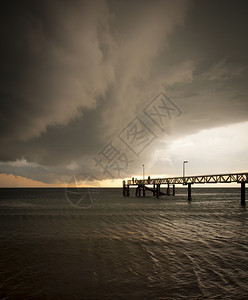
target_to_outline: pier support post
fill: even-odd
[[[188,183],[188,201],[191,201],[192,200],[191,195],[191,183]]]
[[[167,195],[170,195],[170,185],[168,183],[167,190]]]
[[[143,197],[145,197],[145,184],[143,187]]]
[[[173,183],[173,196],[175,196],[175,185]]]
[[[123,196],[126,196],[126,191],[125,180],[123,180]]]
[[[241,182],[241,205],[244,206],[246,205],[245,196],[245,182]]]
[[[138,189],[139,197],[141,196],[141,189],[140,184]]]
[[[160,190],[160,184],[157,184],[157,190],[156,197],[159,198]]]
[[[129,198],[130,194],[129,189],[129,185],[127,185],[127,195]]]
[[[155,193],[156,186],[154,182],[153,185],[153,196],[155,196],[156,192]]]

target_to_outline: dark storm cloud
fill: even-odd
[[[99,49],[99,43],[104,42],[108,12],[104,2],[98,1],[94,4],[90,2],[78,1],[69,2],[65,1],[9,1],[1,9],[1,58],[2,62],[1,75],[1,140],[26,140],[44,132],[48,125],[65,124],[74,117],[78,115],[78,108],[83,107],[93,108],[96,104],[96,96],[104,94],[107,84],[112,80],[113,74],[107,60]],[[100,42],[98,35],[103,36]]]
[[[164,88],[184,113],[173,126],[174,137],[191,133],[206,128],[247,120],[247,106],[248,46],[247,37],[248,23],[245,13],[247,9],[246,1],[91,1],[11,1],[1,11],[1,55],[2,65],[0,76],[0,122],[2,146],[0,150],[0,159],[5,162],[1,168],[2,173],[11,173],[47,182],[58,179],[64,180],[65,175],[89,165],[89,159],[119,130],[126,124],[127,120],[139,112],[150,98],[151,93]],[[36,165],[30,165],[33,171],[27,171],[27,165],[15,169],[8,161],[14,161],[23,157]],[[44,169],[49,174],[45,180]]]
[[[183,27],[180,27],[174,34],[169,37],[169,50],[159,57],[156,63],[156,70],[163,76],[167,71],[169,79],[164,78],[165,86],[167,91],[183,110],[184,114],[174,129],[175,133],[183,135],[206,128],[214,127],[247,120],[248,67],[248,41],[246,37],[248,33],[248,22],[246,17],[247,5],[247,1],[195,1],[188,13]],[[175,80],[184,74],[185,78],[179,82]],[[166,72],[163,71],[167,68]]]

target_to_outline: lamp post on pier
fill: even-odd
[[[185,181],[185,164],[189,162],[187,161],[183,161],[183,181]]]
[[[144,181],[145,173],[144,164],[142,164],[143,170],[143,179]]]

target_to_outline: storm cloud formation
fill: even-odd
[[[175,138],[209,128],[247,120],[248,35],[247,6],[246,1],[177,1],[61,1],[8,1],[1,8],[1,31],[0,109],[1,173],[18,175],[46,182],[64,180],[64,175],[78,170],[87,163],[91,156],[101,148],[108,139],[124,126],[129,118],[139,113],[153,93],[163,88],[184,113],[173,125],[173,134]],[[18,167],[12,163],[23,158],[31,165],[24,163]]]

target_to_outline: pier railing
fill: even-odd
[[[127,183],[129,185],[147,184],[145,185],[153,184],[183,184],[185,185],[189,183],[194,184],[215,183],[230,183],[235,182],[239,183],[244,182],[248,182],[248,172],[246,173],[234,173],[230,174],[208,175],[201,175],[193,176],[179,177],[163,178],[141,179],[136,179],[128,180]]]

